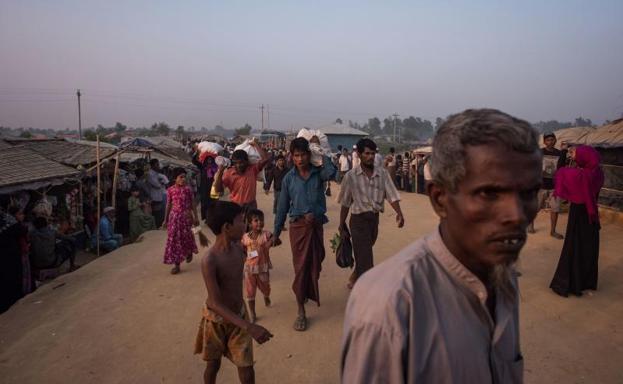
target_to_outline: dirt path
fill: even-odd
[[[22,300],[0,318],[0,382],[7,383],[201,383],[203,363],[192,351],[202,303],[206,294],[201,278],[198,260],[183,266],[183,273],[172,277],[161,263],[165,233],[157,231],[147,234],[142,242],[128,246],[94,261],[72,274],[64,275]],[[600,289],[592,297],[561,299],[547,288],[563,243],[546,235],[547,215],[541,212],[537,221],[537,234],[531,236],[522,256],[520,281],[522,292],[521,321],[526,383],[623,383],[623,337],[623,227],[605,224],[601,232]],[[310,329],[302,334],[291,329],[297,308],[290,287],[293,273],[286,231],[283,245],[271,252],[274,269],[272,279],[274,307],[266,309],[258,302],[259,321],[276,335],[269,343],[255,348],[257,382],[262,383],[335,383],[339,381],[340,342],[343,312],[349,291],[344,286],[350,271],[339,269],[329,249],[320,283],[322,307],[308,306]],[[437,221],[425,196],[402,194],[406,221],[405,228],[398,230],[389,211],[382,215],[379,239],[375,248],[376,262],[384,260],[414,240],[434,229]],[[331,222],[325,227],[325,240],[336,231],[339,210],[333,199],[328,204]],[[235,368],[224,359],[218,382],[237,383]],[[267,214],[267,229],[272,229],[272,197],[260,194],[259,205]],[[567,217],[562,217],[559,228],[564,231]]]

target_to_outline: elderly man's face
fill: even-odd
[[[515,261],[526,241],[526,228],[535,217],[538,210],[536,196],[541,183],[541,156],[540,151],[528,154],[508,150],[500,146],[491,145],[467,146],[466,157],[466,176],[458,185],[456,193],[437,186],[431,187],[431,197],[439,202],[435,207],[442,220],[442,232],[444,240],[455,256],[469,268],[484,271],[499,265],[509,265]],[[433,197],[432,192],[438,188],[437,194]]]

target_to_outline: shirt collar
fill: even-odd
[[[356,174],[359,176],[363,174],[365,175],[365,173],[362,168],[361,165],[357,165],[354,169]],[[378,167],[374,167],[371,177],[372,178],[379,176],[380,176],[378,171],[377,168]]]
[[[432,254],[448,273],[477,297],[483,308],[486,308],[486,303],[488,294],[486,288],[482,282],[457,259],[448,249],[443,242],[439,228],[426,238],[427,245]],[[488,310],[486,311],[492,331],[492,341],[494,344],[498,342],[502,336],[507,325],[511,322],[513,315],[512,305],[503,296],[502,292],[496,289],[496,297],[495,314],[489,314]],[[515,295],[517,295],[517,284],[516,277],[513,277],[511,282],[515,291]],[[517,304],[516,298],[514,303]]]
[[[479,300],[484,305],[486,305],[487,295],[487,290],[483,283],[470,271],[448,250],[441,237],[439,227],[434,232],[427,237],[426,242],[432,254],[450,275],[451,275],[463,285],[469,289]]]

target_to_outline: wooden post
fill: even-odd
[[[99,134],[97,135],[96,154],[96,161],[97,167],[96,171],[97,177],[97,223],[96,228],[97,250],[97,256],[100,257],[100,228],[101,208],[100,203],[101,205],[101,190],[100,161],[100,143]]]
[[[81,217],[82,223],[82,230],[84,230],[84,225],[85,223],[83,213],[84,215],[83,208],[83,188],[82,177],[79,182],[79,196],[78,209],[77,216]]]
[[[114,170],[112,188],[111,194],[112,198],[112,207],[116,209],[116,189],[119,170],[119,154],[117,154],[116,158],[116,162]]]

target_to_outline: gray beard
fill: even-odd
[[[506,299],[513,300],[515,299],[516,293],[512,283],[512,276],[515,272],[514,266],[515,264],[513,261],[513,263],[497,265],[493,268],[489,274],[489,282],[493,288],[497,291],[501,292]]]

